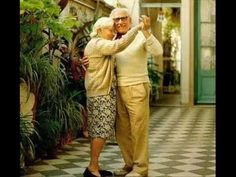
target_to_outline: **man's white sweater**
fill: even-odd
[[[164,52],[160,43],[152,34],[146,39],[142,32],[140,30],[137,35],[133,41],[126,49],[121,52],[120,52],[115,55],[116,59],[117,73],[118,86],[125,86],[138,84],[143,83],[147,83],[151,82],[149,80],[147,67],[148,53],[149,53],[155,56],[161,55]]]

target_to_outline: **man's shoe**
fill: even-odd
[[[113,173],[109,171],[105,170],[99,170],[99,174],[100,173],[102,177],[113,177]]]
[[[122,168],[120,169],[119,169],[115,171],[114,170],[114,175],[117,176],[124,176],[130,172],[130,171],[125,170],[127,169]]]
[[[124,176],[127,177],[145,177],[140,174],[134,171],[132,171],[126,175]]]

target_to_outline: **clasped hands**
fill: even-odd
[[[146,31],[150,29],[151,23],[150,17],[146,16],[147,15],[143,15],[139,18],[140,20],[141,29],[144,31]]]

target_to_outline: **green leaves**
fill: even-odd
[[[53,35],[60,37],[64,37],[66,40],[70,42],[72,38],[72,28],[77,28],[82,24],[73,17],[67,17],[62,20],[59,18],[61,9],[60,10],[60,6],[56,4],[53,0],[21,0],[20,3],[20,26],[21,32],[22,34],[26,33],[29,36],[33,36],[35,37],[35,35],[41,33],[42,36],[43,29],[44,30],[50,28],[51,32],[52,30]],[[31,47],[35,47],[33,46],[37,44],[32,43],[32,41],[30,37],[28,37],[26,40],[30,42],[31,40]],[[32,40],[36,43],[38,42],[34,40]],[[25,35],[20,35],[23,36]]]
[[[31,152],[34,156],[35,152],[35,148],[34,144],[32,140],[32,135],[37,135],[35,136],[39,137],[39,135],[35,128],[34,127],[32,120],[32,116],[30,115],[24,115],[20,114],[20,153],[25,157],[30,154],[27,152]]]
[[[45,104],[41,106],[47,106],[47,110],[45,116],[46,117],[49,119],[55,120],[59,122],[62,127],[62,133],[65,133],[72,130],[78,130],[79,127],[82,121],[81,114],[80,110],[81,106],[77,101],[73,100],[73,96],[68,95],[68,89],[67,91],[65,90],[64,92],[59,94],[55,97],[49,101],[44,103]],[[52,113],[53,111],[53,115]]]
[[[43,116],[43,114],[41,114],[38,118],[39,123],[37,127],[37,129],[39,133],[41,138],[39,142],[38,141],[39,151],[40,151],[44,153],[52,150],[55,149],[59,142],[61,129],[61,126],[58,121],[53,120]]]
[[[35,12],[39,11],[43,12],[49,16],[54,16],[52,15],[59,16],[60,11],[60,7],[52,0],[20,0],[20,10],[23,12]]]
[[[58,18],[59,15],[61,10],[60,8],[54,1],[50,0],[43,0],[45,8],[44,7],[44,12],[50,16],[52,17],[53,16],[56,18]]]
[[[54,21],[52,20],[48,22],[48,27],[53,31],[54,35],[61,37],[64,37],[67,41],[71,42],[72,38],[72,33],[69,29],[62,25],[64,24],[58,21]]]
[[[153,63],[152,59],[153,61],[152,56],[150,59],[149,57],[148,64],[148,75],[151,82],[151,85],[154,86],[158,86],[161,78],[162,77],[162,73],[161,72],[157,70],[158,65],[154,63]]]
[[[44,4],[42,0],[20,0],[20,10],[28,11],[43,10],[44,6]]]
[[[30,91],[35,94],[35,117],[39,124],[37,124],[39,133],[43,138],[38,142],[45,148],[54,148],[62,134],[72,130],[78,130],[79,126],[82,122],[80,113],[81,107],[80,103],[72,98],[79,95],[72,95],[68,94],[69,90],[65,90],[67,79],[68,79],[65,71],[60,65],[60,60],[54,56],[61,54],[57,54],[60,44],[65,40],[71,43],[73,34],[71,30],[78,29],[82,23],[81,23],[71,16],[65,16],[59,19],[61,10],[54,0],[20,0],[20,78],[25,81],[30,88]],[[21,122],[22,142],[21,141],[22,152],[26,153],[30,149],[33,149],[33,143],[27,128],[27,122]],[[28,149],[24,148],[27,143]]]
[[[82,23],[76,20],[76,18],[70,15],[68,15],[61,18],[57,21],[50,21],[48,24],[49,28],[54,32],[54,34],[60,37],[64,37],[67,41],[71,42],[72,40],[72,31],[70,31],[74,28],[78,29],[82,24]]]

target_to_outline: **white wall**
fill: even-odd
[[[190,82],[190,79],[192,79],[191,67],[190,67],[193,62],[193,58],[191,54],[192,47],[191,34],[191,23],[192,25],[191,17],[192,19],[191,12],[191,5],[192,5],[191,1],[187,0],[182,0],[181,5],[181,44],[182,42],[181,51],[182,60],[181,73],[181,104],[191,104],[191,96],[190,98],[191,92],[192,82]]]

